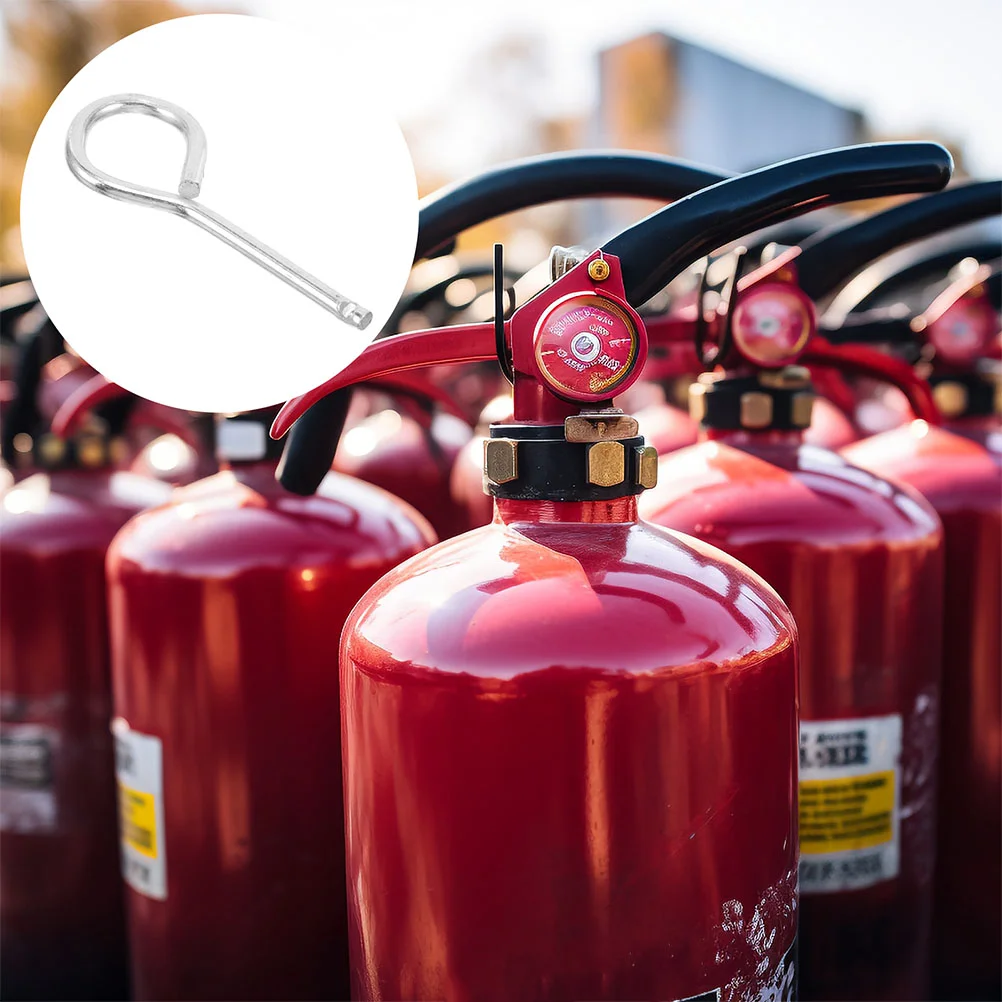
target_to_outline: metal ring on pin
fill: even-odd
[[[66,160],[71,171],[82,184],[107,197],[172,212],[198,225],[343,321],[363,331],[372,320],[372,312],[338,292],[212,210],[194,201],[199,194],[207,156],[206,135],[196,119],[187,111],[172,103],[142,94],[119,94],[96,100],[81,110],[71,122],[66,139]],[[185,138],[186,150],[177,194],[119,179],[96,167],[87,156],[86,145],[89,131],[97,122],[122,113],[137,113],[152,116],[178,129]]]

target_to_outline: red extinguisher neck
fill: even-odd
[[[699,433],[699,441],[713,441],[722,442],[740,448],[747,446],[768,446],[796,448],[804,442],[804,431],[800,429],[780,430],[768,428],[762,429],[721,429],[701,427]]]
[[[507,524],[523,522],[558,523],[628,524],[638,521],[637,496],[630,496],[603,501],[569,501],[563,502],[514,500],[502,498],[495,498],[495,521]]]

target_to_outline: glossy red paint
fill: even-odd
[[[830,449],[837,450],[857,440],[859,435],[849,418],[834,404],[822,397],[818,397],[814,401],[811,424],[804,434],[804,441],[808,444]]]
[[[956,434],[969,439],[983,446],[996,461],[1002,463],[1002,415],[996,414],[989,414],[955,419],[944,422],[943,427]]]
[[[659,485],[640,499],[641,516],[715,544],[762,575],[783,596],[797,620],[801,644],[801,720],[832,720],[902,714],[900,876],[864,888],[833,893],[801,894],[800,982],[802,999],[927,999],[933,856],[935,734],[940,672],[941,530],[934,511],[916,495],[852,467],[834,453],[802,444],[796,432],[718,432],[709,440],[666,457],[659,466]]]
[[[640,431],[644,436],[647,443],[652,446],[662,455],[695,443],[698,437],[698,424],[682,409],[666,403],[662,403],[642,409],[634,415],[640,424]]]
[[[353,997],[362,999],[539,1000],[677,998],[721,988],[724,1002],[759,997],[778,973],[796,932],[796,648],[792,618],[772,590],[723,553],[637,521],[634,498],[608,502],[498,502],[494,523],[433,548],[394,570],[369,591],[350,616],[342,642],[342,714]]]
[[[160,738],[163,748],[163,798],[166,899],[160,901],[127,887],[135,994],[138,999],[253,999],[346,998],[347,987],[338,697],[337,643],[343,620],[362,593],[387,570],[432,542],[431,528],[412,510],[374,487],[332,473],[317,498],[290,495],[275,484],[273,462],[234,467],[176,492],[171,504],[132,521],[115,540],[108,563],[116,715],[137,731]]]
[[[72,470],[32,475],[4,493],[0,515],[0,707],[7,758],[21,740],[34,741],[51,764],[51,780],[27,788],[5,782],[0,793],[0,969],[4,998],[121,999],[128,997],[128,966],[119,872],[113,749],[110,731],[111,699],[104,575],[105,553],[117,530],[138,511],[166,500],[170,488],[145,478],[103,470]]]
[[[449,538],[469,528],[466,513],[450,494],[450,475],[457,457],[474,433],[465,422],[450,414],[439,413],[420,422],[413,417],[389,408],[364,419],[343,435],[334,463],[335,470],[375,485],[399,497],[420,512],[431,524],[440,538]]]
[[[804,434],[804,440],[807,444],[820,446],[824,449],[839,449],[857,440],[860,434],[843,412],[830,401],[818,396],[814,403],[814,409],[811,416],[811,426]]]
[[[479,416],[475,434],[460,450],[454,462],[450,478],[450,494],[453,502],[464,513],[464,531],[491,523],[493,517],[493,498],[485,492],[483,482],[484,460],[484,444],[487,439],[489,426],[496,423],[509,423],[513,418],[513,402],[510,392],[495,397],[485,405]]]
[[[997,459],[976,443],[915,421],[906,426],[860,442],[845,451],[853,462],[886,474],[919,490],[938,511],[944,525],[946,561],[942,715],[933,965],[939,999],[997,998],[1002,992],[1002,866],[998,849],[1002,841],[1002,656],[998,617],[1002,602],[1002,476]]]

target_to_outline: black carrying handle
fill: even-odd
[[[866,311],[912,288],[939,281],[964,258],[972,258],[982,264],[1002,259],[1002,239],[990,240],[966,240],[954,246],[914,260],[882,279],[849,309],[849,315]],[[1001,307],[997,298],[992,301],[997,310]]]
[[[954,164],[948,151],[939,144],[922,142],[865,144],[801,157],[726,180],[664,207],[607,242],[601,250],[619,258],[627,298],[635,307],[643,304],[690,264],[738,236],[826,206],[859,199],[939,190],[949,182]]]
[[[822,299],[872,261],[910,243],[967,223],[987,218],[1002,212],[1002,181],[995,180],[960,185],[926,198],[913,200],[872,215],[861,221],[819,234],[802,245],[802,252],[797,260],[798,279],[802,289],[814,300]],[[918,190],[906,186],[901,192]]]
[[[44,366],[64,350],[63,338],[37,302],[24,317],[31,322],[31,328],[20,343],[14,379],[15,387],[14,399],[10,403],[0,434],[0,454],[7,465],[12,466],[18,461],[13,441],[19,433],[37,434],[42,417],[38,404],[38,395]]]
[[[912,313],[905,308],[880,308],[849,316],[844,322],[836,326],[819,325],[818,331],[829,343],[838,344],[844,343],[874,345],[916,345],[917,336],[911,325]]]
[[[486,221],[532,206],[578,198],[609,197],[640,197],[671,201],[734,175],[665,156],[621,151],[575,151],[532,157],[499,166],[475,177],[447,187],[421,201],[415,261],[449,252],[458,234]]]

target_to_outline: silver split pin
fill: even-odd
[[[196,202],[206,163],[207,145],[204,130],[190,113],[169,102],[141,94],[119,94],[99,99],[82,109],[71,122],[66,139],[66,159],[71,172],[84,185],[107,197],[172,212],[198,225],[343,321],[363,331],[372,321],[372,313],[354,301],[344,296],[212,210]],[[85,151],[89,130],[99,121],[122,113],[137,113],[152,116],[178,129],[186,140],[186,151],[177,194],[133,183],[114,177],[94,166]]]

